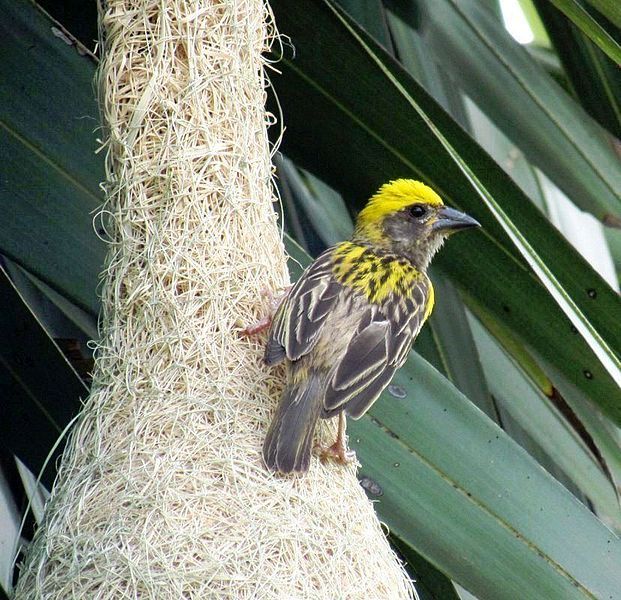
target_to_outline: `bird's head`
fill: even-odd
[[[450,234],[463,229],[481,226],[476,220],[465,214],[446,206],[436,192],[421,182],[409,179],[397,179],[381,186],[377,193],[371,197],[367,204],[358,215],[353,240],[405,256],[421,269],[425,270],[433,256]]]

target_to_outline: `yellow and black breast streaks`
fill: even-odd
[[[351,242],[344,242],[334,248],[333,261],[333,274],[336,280],[344,286],[358,290],[373,304],[380,304],[386,301],[393,294],[403,298],[413,300],[416,287],[419,283],[426,280],[426,275],[417,270],[415,266],[405,258],[392,254],[379,254],[364,246]]]

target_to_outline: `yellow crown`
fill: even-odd
[[[357,217],[357,224],[362,227],[372,223],[380,222],[387,215],[398,211],[410,205],[418,202],[438,206],[443,205],[442,199],[433,189],[419,181],[408,179],[396,179],[381,186],[377,192],[373,195]]]

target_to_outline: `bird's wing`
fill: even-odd
[[[268,338],[265,353],[265,362],[271,365],[282,361],[285,357],[293,361],[308,353],[316,343],[327,316],[339,297],[342,287],[333,277],[331,258],[332,249],[328,249],[311,264],[292,288],[278,309],[274,317]]]
[[[425,278],[414,285],[410,298],[398,298],[393,294],[382,305],[372,304],[366,310],[339,364],[335,366],[327,387],[324,402],[324,411],[327,416],[343,410],[355,419],[361,417],[389,383],[394,373],[405,361],[414,340],[428,315],[427,309],[430,296],[430,282]]]

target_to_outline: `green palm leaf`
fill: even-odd
[[[574,0],[549,0],[570,19],[604,52],[617,64],[621,64],[621,47],[613,37],[598,22],[581,3]],[[600,11],[611,19],[618,27],[621,26],[621,13],[618,3],[607,2],[606,0],[591,1]]]

